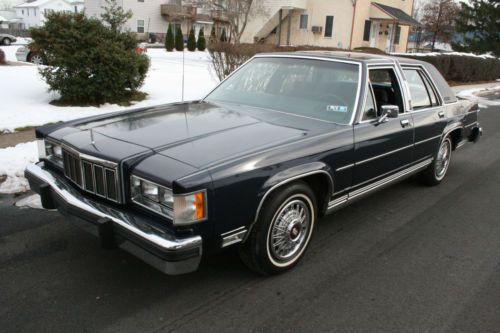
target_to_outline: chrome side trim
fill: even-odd
[[[387,156],[392,154],[406,149],[411,148],[415,145],[411,144],[388,152],[360,161],[355,163],[355,165],[361,165],[366,163],[377,159],[382,157]]]
[[[432,163],[433,159],[434,158],[430,158],[413,166],[396,173],[386,178],[380,180],[372,184],[370,184],[364,187],[352,192],[348,195],[350,199],[375,189],[383,185],[387,184],[396,180],[406,175],[417,171],[423,168]]]
[[[344,195],[334,200],[330,201],[328,205],[328,209],[330,209],[336,206],[346,203],[348,200],[348,195]]]
[[[350,168],[354,167],[355,164],[353,163],[351,164],[349,164],[342,167],[337,168],[335,171],[336,172],[342,171]]]
[[[406,176],[408,176],[419,171],[423,169],[433,162],[433,158],[429,158],[423,161],[389,176],[378,181],[370,184],[357,190],[348,193],[348,194],[338,198],[329,202],[326,214],[331,213],[333,209],[346,204],[358,197],[364,195],[381,187],[388,185],[393,182]]]
[[[242,226],[234,230],[221,234],[222,240],[221,248],[222,248],[238,243],[242,242],[245,237],[247,233],[247,231],[244,226]]]
[[[434,140],[438,138],[441,138],[442,136],[441,134],[439,135],[426,139],[416,142],[415,145],[417,145],[430,141]]]

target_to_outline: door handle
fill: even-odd
[[[445,115],[443,111],[442,111],[438,112],[439,119],[440,118],[444,118]]]
[[[410,126],[410,121],[406,119],[402,120],[401,119],[401,123],[400,121],[402,127],[404,128],[408,126]]]

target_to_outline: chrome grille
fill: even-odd
[[[102,161],[102,163],[96,162],[97,159],[89,156],[81,155],[68,149],[63,148],[64,173],[67,178],[84,190],[88,192],[115,202],[120,202],[120,193],[118,173],[116,167],[110,167],[111,162],[106,161]]]
[[[65,176],[81,187],[82,185],[82,178],[80,161],[78,156],[66,150],[63,150],[63,156],[64,170]]]

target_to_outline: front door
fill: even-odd
[[[413,144],[414,136],[412,115],[405,110],[399,77],[393,67],[369,68],[369,76],[370,80],[365,111],[354,128],[355,144],[355,161],[353,181],[353,190],[358,189],[409,166],[413,160]],[[395,105],[399,107],[399,113],[397,118],[389,118],[384,122],[377,122],[381,108],[385,105]]]
[[[376,21],[372,21],[371,31],[370,42],[370,47],[375,48],[377,48],[378,43],[377,43],[379,36],[380,27],[380,23]]]

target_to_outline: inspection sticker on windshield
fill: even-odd
[[[327,105],[327,111],[336,112],[340,112],[344,113],[348,112],[348,108],[347,106],[331,105]]]

